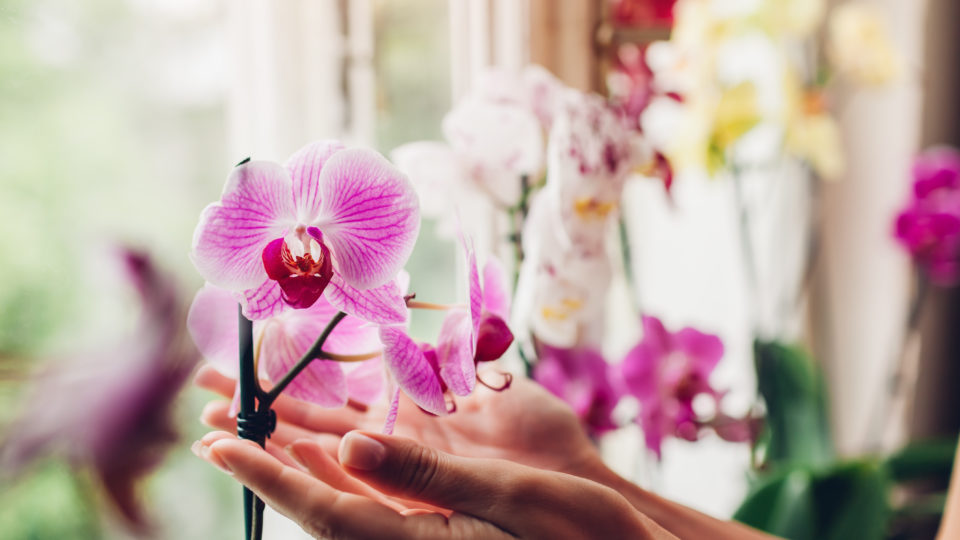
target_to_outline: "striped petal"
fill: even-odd
[[[260,161],[252,161],[235,168],[227,180],[221,200],[208,206],[203,212],[194,234],[191,257],[200,274],[210,283],[237,292],[261,286],[266,277],[261,257],[263,250],[269,242],[282,236],[294,220],[294,207],[291,195],[291,181],[286,171],[278,164]]]
[[[290,157],[285,164],[292,180],[292,191],[298,223],[310,223],[318,218],[321,206],[320,181],[320,173],[329,158],[335,153],[345,148],[340,142],[331,140],[324,140],[310,143],[299,150]]]
[[[243,292],[243,312],[246,317],[252,320],[260,320],[276,316],[283,312],[286,306],[282,299],[282,292],[278,282],[271,279],[266,279],[259,287],[248,289]]]
[[[315,224],[323,233],[326,241],[331,248],[335,269],[350,286],[362,290],[380,286],[395,277],[410,255],[419,229],[419,203],[408,178],[375,151],[360,149],[350,149],[337,152],[328,159],[321,173],[320,184],[321,208],[320,217]]]
[[[294,317],[273,319],[266,321],[261,340],[259,362],[269,379],[275,382],[281,379],[300,359],[310,348],[327,322],[314,317]],[[284,392],[290,396],[326,407],[336,408],[346,404],[348,396],[346,378],[339,363],[325,360],[313,360],[290,384]]]
[[[345,283],[340,275],[334,274],[325,291],[325,298],[336,308],[349,314],[364,320],[380,324],[393,324],[406,322],[407,317],[407,310],[405,302],[395,280],[378,287],[365,290],[359,290]]]
[[[395,327],[380,327],[380,338],[384,348],[384,359],[387,370],[402,390],[421,408],[435,415],[442,416],[448,414],[440,383],[428,361],[421,350],[413,340],[406,335],[402,329]]]
[[[441,377],[446,384],[456,395],[465,396],[472,392],[476,383],[476,372],[474,359],[475,351],[475,335],[470,315],[465,310],[455,309],[449,311],[444,319],[437,341],[437,354]]]

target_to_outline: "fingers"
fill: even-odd
[[[404,516],[389,508],[366,497],[336,490],[300,471],[285,466],[250,441],[240,441],[227,434],[217,434],[209,445],[199,440],[198,455],[221,468],[255,492],[269,505],[298,523],[309,533],[317,537],[332,537],[340,539],[409,538],[505,538],[502,532],[491,525],[463,516],[453,516],[449,520],[437,514]]]
[[[277,413],[279,419],[307,430],[320,433],[329,433],[337,435],[342,435],[354,429],[374,428],[375,422],[371,422],[371,417],[360,411],[350,407],[346,407],[338,409],[327,409],[282,395],[273,403],[273,408]],[[383,422],[382,417],[378,422]]]
[[[641,516],[622,496],[605,486],[569,475],[544,471],[502,460],[462,458],[443,453],[410,440],[380,434],[353,432],[346,435],[341,442],[339,460],[349,473],[387,494],[426,502],[482,518],[516,535],[534,538],[619,538],[628,530],[633,538],[658,538],[650,534],[659,531],[655,524],[644,522]]]
[[[326,433],[314,433],[301,428],[281,421],[277,426],[275,431],[268,440],[268,443],[273,443],[283,448],[298,440],[307,438],[315,440],[327,450],[331,456],[335,456],[338,451],[340,436]],[[228,415],[229,403],[218,401],[207,403],[201,415],[200,421],[204,424],[213,428],[236,434],[236,418]]]
[[[406,511],[406,507],[388,498],[368,485],[348,475],[325,449],[313,440],[298,440],[284,449],[296,463],[305,469],[313,476],[335,489],[345,492],[366,496],[399,512]]]
[[[276,411],[279,420],[314,432],[341,435],[355,429],[376,429],[376,424],[382,420],[375,420],[365,414],[366,408],[357,404],[339,409],[327,409],[298,400],[281,394],[271,407]],[[195,384],[229,399],[233,396],[236,386],[235,379],[225,376],[209,365],[202,365],[194,379]]]
[[[203,364],[198,370],[194,378],[194,384],[200,387],[218,394],[229,399],[233,396],[236,384],[235,380],[222,374],[209,364]]]
[[[347,474],[334,457],[322,447],[311,440],[307,439],[297,441],[284,449],[297,464],[307,470],[311,475],[338,490],[367,496],[399,511],[409,512],[415,509],[424,513],[436,512],[447,516],[451,514],[450,510],[438,507],[419,501],[411,501],[389,498],[369,485]]]

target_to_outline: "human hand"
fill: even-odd
[[[509,389],[499,392],[480,386],[471,396],[457,400],[457,412],[447,417],[436,417],[423,412],[405,396],[401,397],[401,409],[396,426],[396,434],[414,439],[439,450],[465,457],[506,459],[517,463],[588,478],[605,469],[599,455],[574,414],[566,404],[532,381],[516,378]],[[278,418],[278,427],[268,445],[278,457],[283,455],[277,450],[299,439],[313,438],[321,443],[332,456],[336,455],[340,437],[351,430],[380,431],[386,414],[386,406],[378,406],[365,411],[354,408],[326,409],[281,395],[274,405]],[[198,385],[228,397],[234,393],[235,381],[208,367],[203,367],[195,378]],[[228,403],[218,401],[208,404],[201,419],[211,427],[231,431],[235,430],[236,420],[227,415]]]
[[[301,525],[309,533],[319,538],[357,539],[376,538],[455,538],[462,539],[533,538],[602,538],[669,539],[676,538],[634,509],[625,498],[605,486],[571,475],[542,470],[498,459],[465,458],[448,454],[408,439],[372,433],[351,432],[342,438],[338,454],[343,470],[376,490],[402,500],[416,500],[453,511],[444,513],[398,508],[369,496],[343,492],[304,471],[320,471],[321,478],[328,476],[329,456],[321,444],[311,438],[290,444],[289,453],[302,467],[287,466],[250,441],[242,441],[225,432],[213,432],[194,444],[194,451],[253,490],[269,505]]]

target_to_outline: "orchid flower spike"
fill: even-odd
[[[473,247],[466,239],[462,239],[461,244],[465,252],[468,278],[468,292],[469,304],[467,309],[455,308],[449,310],[443,322],[437,344],[437,360],[441,378],[456,395],[465,396],[472,392],[478,379],[476,369],[476,363],[496,360],[502,356],[513,342],[514,336],[507,324],[510,310],[509,296],[506,289],[505,271],[497,259],[491,258],[484,267],[482,283]]]

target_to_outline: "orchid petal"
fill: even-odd
[[[447,114],[443,121],[443,131],[452,148],[462,159],[473,180],[499,204],[505,206],[513,206],[518,202],[521,194],[521,176],[536,177],[543,167],[544,146],[542,129],[538,120],[531,112],[517,105],[485,102],[477,99],[467,99]]]
[[[718,336],[706,334],[690,327],[679,330],[674,336],[675,341],[678,349],[691,359],[695,371],[706,377],[712,372],[724,355],[724,345]]]
[[[361,291],[345,283],[340,276],[335,274],[326,288],[325,297],[336,308],[349,314],[374,323],[385,324],[404,323],[407,318],[407,310],[405,302],[395,280],[378,287]]]
[[[457,195],[456,190],[466,177],[462,164],[449,145],[439,142],[421,141],[403,145],[394,149],[390,154],[391,160],[401,171],[409,177],[419,197],[421,214],[425,217],[441,217],[449,213],[452,201]]]
[[[392,397],[382,432],[387,435],[391,435],[393,434],[398,414],[399,405],[400,389],[398,385],[393,391]]]
[[[311,143],[301,148],[288,159],[285,165],[291,176],[293,200],[296,208],[296,214],[298,223],[308,223],[314,221],[319,215],[321,206],[320,179],[321,171],[331,156],[335,153],[345,148],[339,141],[325,140]]]
[[[384,348],[384,358],[387,369],[402,390],[421,408],[435,415],[442,416],[447,414],[446,405],[440,383],[428,361],[416,343],[406,335],[402,329],[395,327],[380,327],[380,338]]]
[[[187,317],[187,328],[200,353],[219,371],[228,376],[237,377],[239,359],[237,302],[231,292],[206,283],[195,296]]]
[[[498,359],[507,351],[514,339],[513,333],[503,319],[498,316],[484,311],[478,332],[475,338],[476,343],[474,357],[476,362],[492,361]]]
[[[369,353],[380,349],[377,327],[360,318],[348,315],[340,321],[328,337],[323,347],[324,351],[335,354],[348,355]],[[317,321],[312,330],[316,338],[329,321],[333,319],[340,310],[331,304],[325,298],[321,298],[308,310],[290,312],[289,319],[305,317],[309,320]]]
[[[437,347],[437,352],[441,378],[456,395],[465,396],[472,392],[476,383],[476,371],[474,359],[476,345],[470,317],[464,310],[455,309],[449,311],[444,319],[438,338]]]
[[[467,251],[467,265],[469,285],[468,291],[469,301],[470,318],[472,327],[472,340],[474,343],[479,332],[480,320],[483,307],[483,295],[475,252],[472,245],[466,247]]]
[[[378,400],[384,391],[384,372],[380,357],[369,360],[357,363],[346,375],[349,398],[360,403],[370,404]]]
[[[410,256],[419,228],[419,204],[415,193],[408,179],[384,158],[375,152],[362,149],[349,149],[335,153],[327,162],[321,174],[321,216],[316,224],[323,232],[332,252],[336,269],[350,286],[362,289],[377,287],[394,278]]]
[[[483,308],[493,314],[505,321],[509,320],[510,308],[510,299],[506,285],[506,272],[501,262],[496,257],[491,257],[484,266],[483,273]]]
[[[300,359],[311,347],[316,338],[325,326],[326,322],[313,317],[305,317],[301,316],[269,320],[264,328],[260,348],[259,363],[269,379],[275,382],[281,379]],[[332,408],[344,406],[347,401],[347,389],[346,378],[340,365],[336,362],[315,359],[290,383],[285,392],[293,397],[323,406]]]
[[[243,312],[246,317],[252,320],[259,320],[269,318],[278,315],[285,310],[285,305],[282,299],[282,291],[277,281],[270,279],[266,279],[259,287],[248,289],[243,292]]]
[[[252,161],[235,168],[227,180],[220,202],[213,203],[204,210],[194,234],[191,257],[201,276],[215,285],[232,290],[242,290],[259,287],[267,276],[261,258],[262,251],[270,241],[283,236],[294,217],[293,201],[290,195],[291,181],[286,171],[276,163]]]

